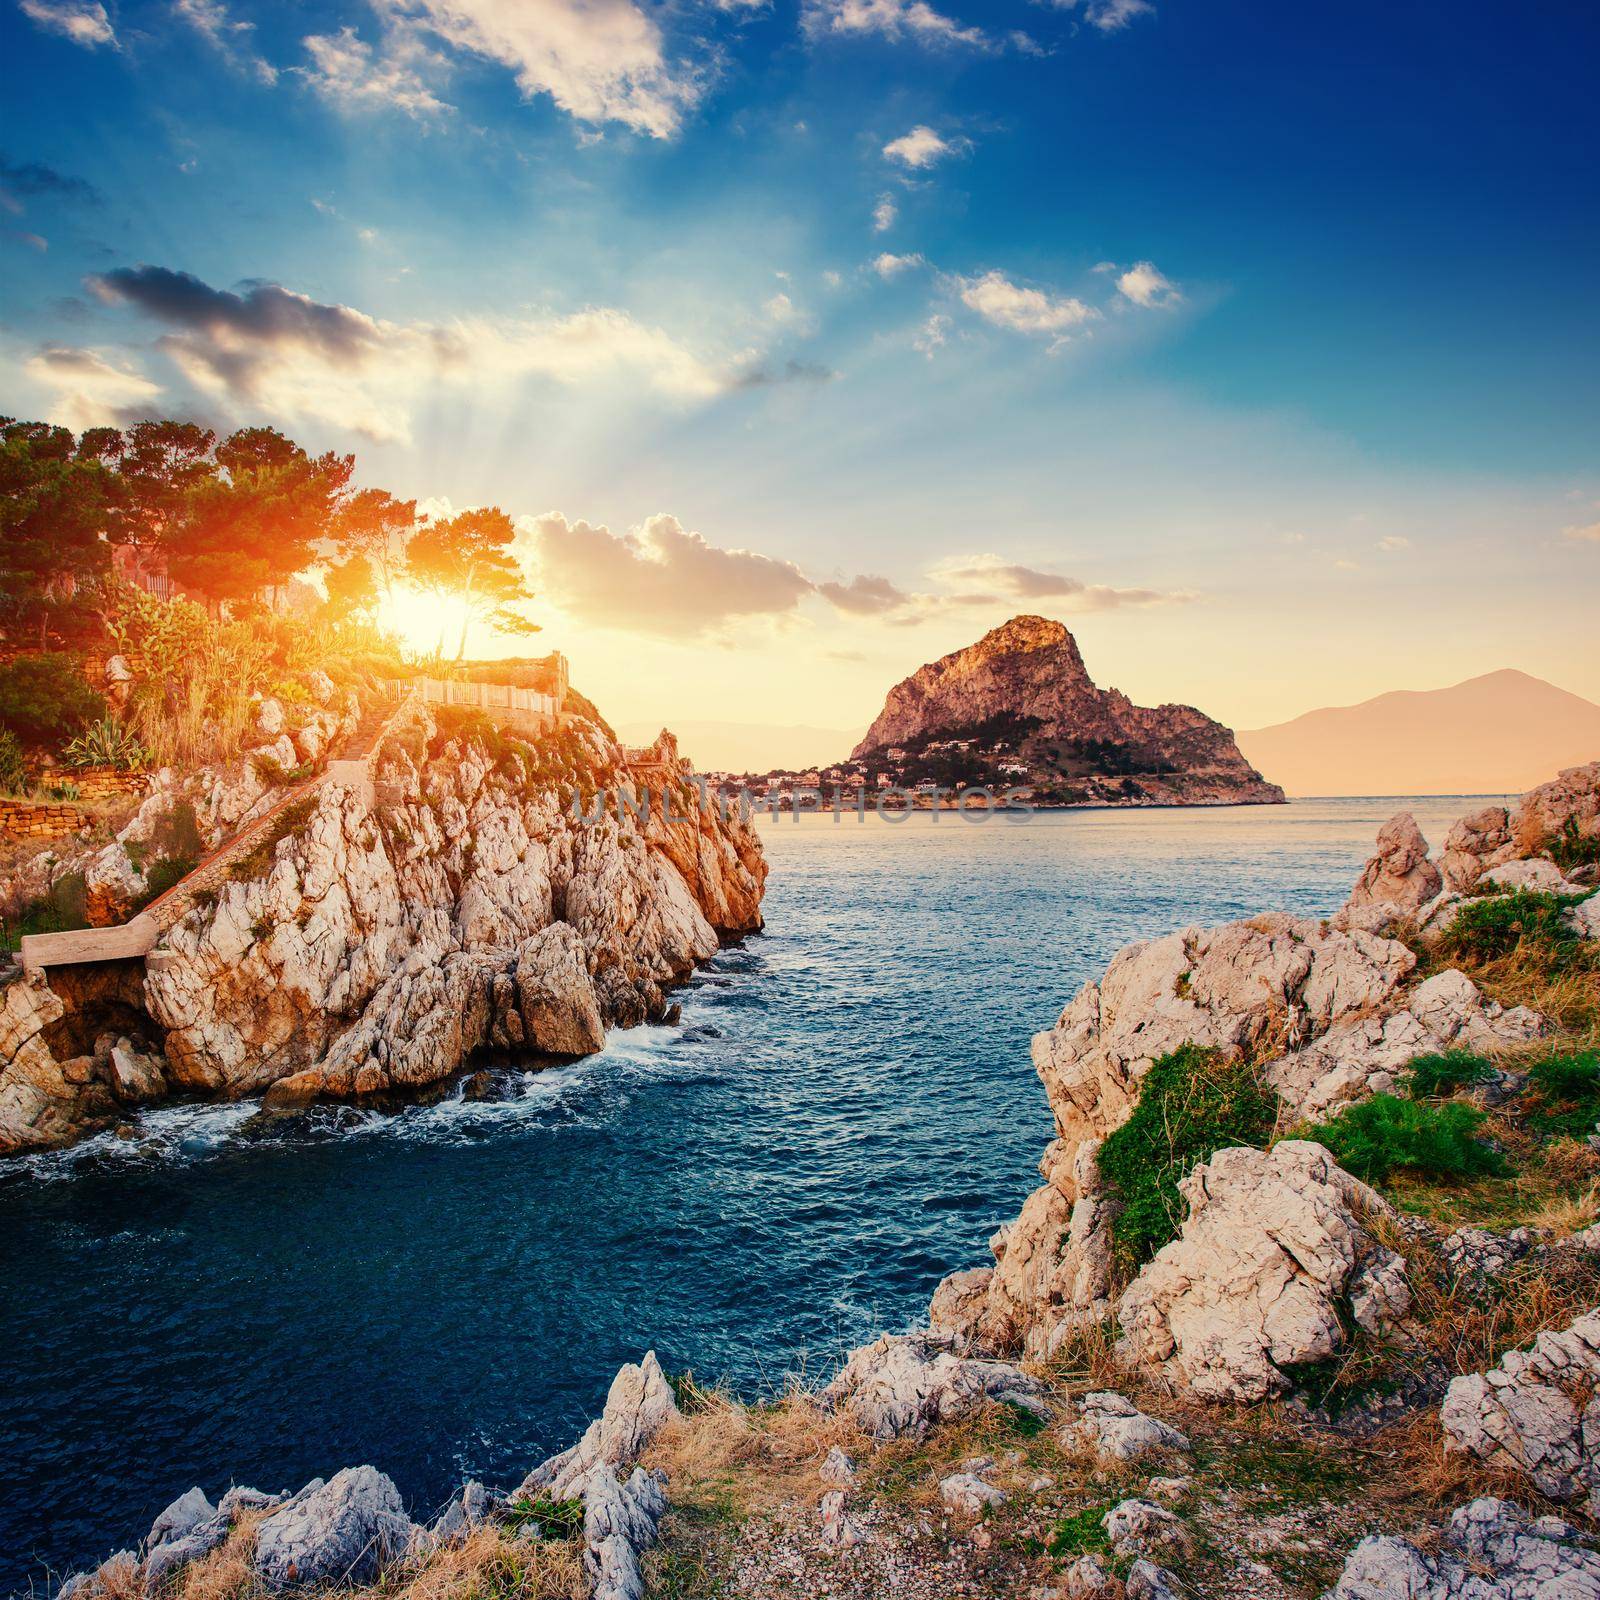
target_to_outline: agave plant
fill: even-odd
[[[89,725],[63,748],[62,756],[67,765],[77,768],[108,767],[120,770],[133,770],[145,767],[149,760],[148,752],[133,731],[115,720],[107,717]]]

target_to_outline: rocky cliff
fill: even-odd
[[[420,709],[376,751],[373,805],[353,786],[327,783],[295,808],[163,937],[144,961],[48,969],[44,978],[13,977],[0,995],[0,1153],[65,1143],[132,1106],[179,1094],[230,1098],[266,1092],[275,1100],[384,1095],[445,1080],[483,1046],[573,1058],[600,1049],[606,1028],[664,1016],[670,988],[728,939],[758,929],[766,867],[753,828],[702,805],[668,735],[652,753],[648,773],[635,772],[603,723],[579,711],[536,740],[511,739],[483,721]],[[25,870],[46,883],[76,874],[104,897],[128,877],[137,888],[154,839],[178,813],[208,846],[262,802],[259,759],[163,782],[115,842],[96,851],[52,856]],[[269,702],[261,710],[262,738],[277,724],[281,709]],[[655,790],[648,816],[637,809],[642,787]]]
[[[1035,616],[1018,616],[968,647],[923,667],[890,690],[883,709],[853,753],[856,760],[869,760],[889,749],[923,746],[935,738],[970,737],[982,748],[1002,738],[1015,744],[1029,769],[1045,768],[1069,780],[1115,779],[1117,794],[1092,791],[1082,797],[1097,800],[1117,798],[1158,804],[1275,803],[1285,799],[1282,790],[1262,778],[1242,756],[1229,730],[1191,706],[1171,704],[1153,708],[1136,706],[1120,690],[1102,690],[1091,680],[1074,637],[1061,623]]]

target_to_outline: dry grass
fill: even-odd
[[[1465,972],[1489,997],[1506,1006],[1526,1005],[1549,1019],[1563,1035],[1563,1045],[1576,1049],[1600,1046],[1600,971],[1577,969],[1554,972],[1540,946],[1524,941],[1509,955],[1484,963],[1456,956],[1447,959],[1430,951],[1418,977],[1453,966]]]

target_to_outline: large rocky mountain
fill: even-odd
[[[978,759],[1005,754],[1007,766],[1024,767],[1042,799],[1068,803],[1179,804],[1280,803],[1285,794],[1248,764],[1228,729],[1191,706],[1172,704],[1151,708],[1136,706],[1119,690],[1098,688],[1089,675],[1073,635],[1059,622],[1026,614],[1012,619],[974,644],[919,669],[889,692],[883,709],[853,753],[854,760],[881,763],[891,749],[918,755],[958,740],[968,742]]]

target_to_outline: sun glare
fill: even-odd
[[[438,653],[455,656],[467,610],[461,598],[423,590],[407,584],[397,584],[379,607],[379,625],[399,636],[405,648],[416,656]],[[468,646],[472,642],[469,629]]]

